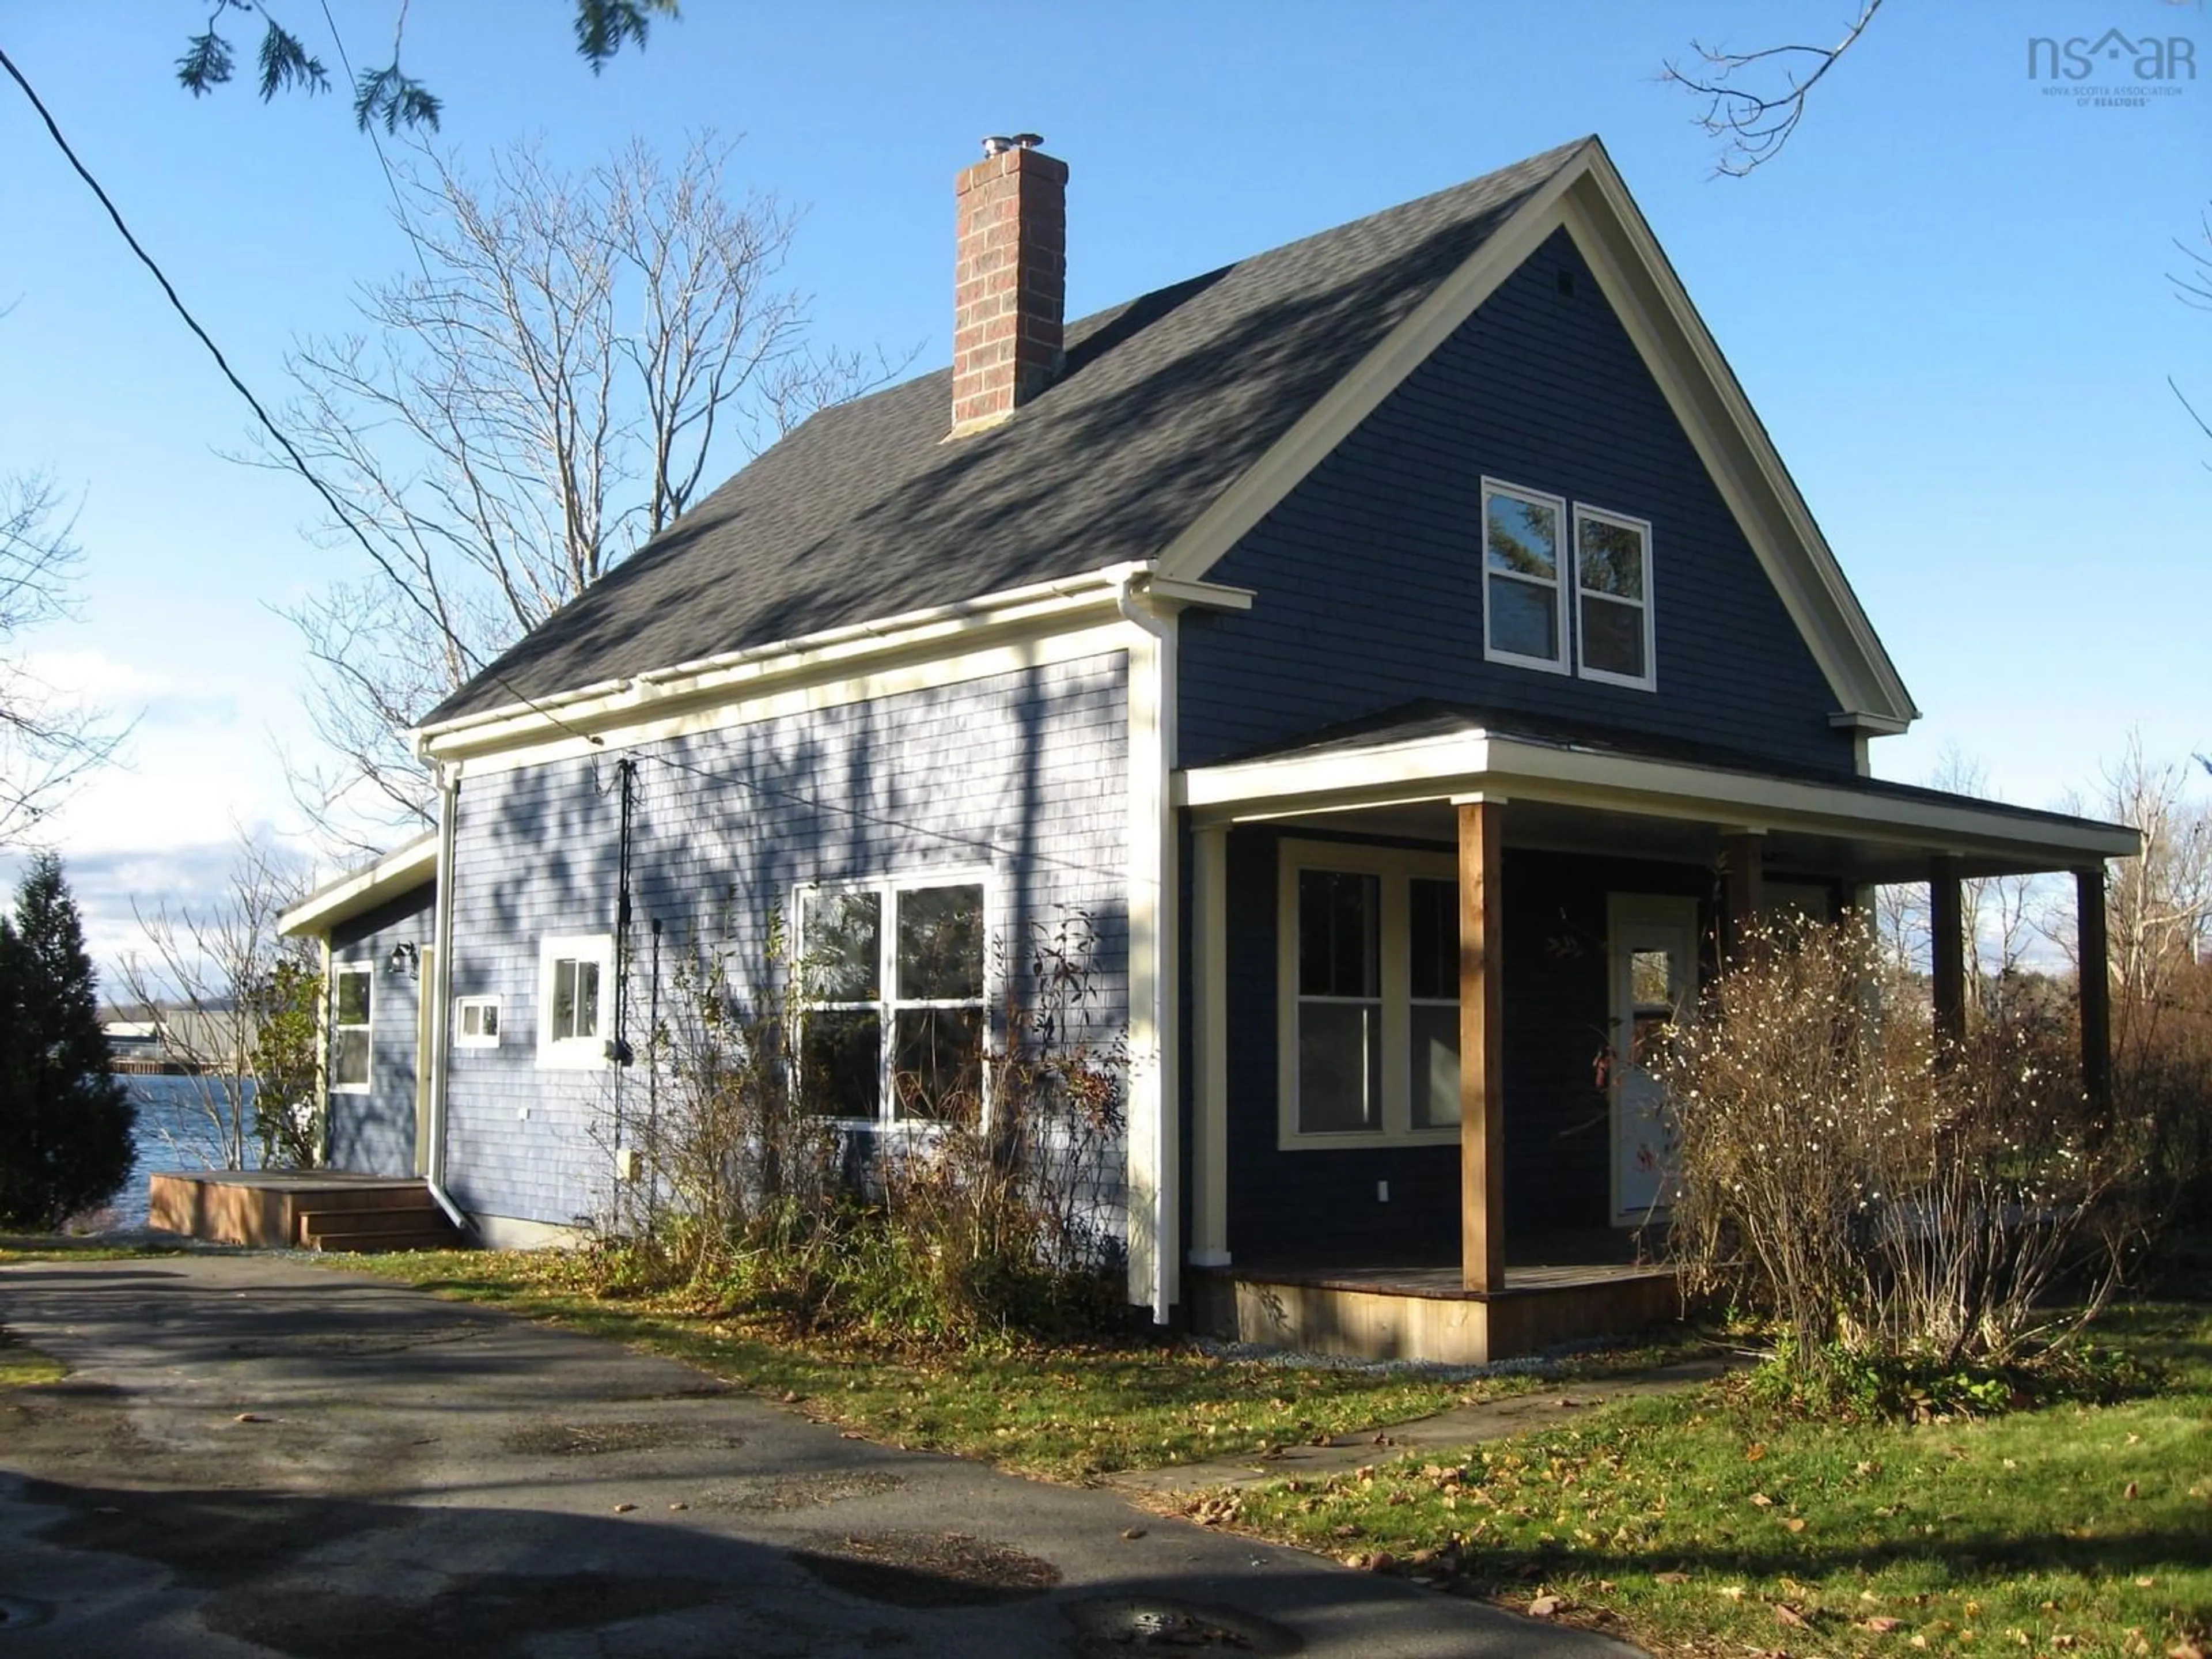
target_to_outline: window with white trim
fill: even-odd
[[[538,983],[538,1063],[543,1066],[588,1069],[606,1064],[613,996],[613,939],[611,934],[549,937],[541,941]]]
[[[1578,670],[1583,678],[1647,690],[1654,687],[1651,609],[1650,601],[1650,526],[1645,521],[1577,503],[1574,510],[1577,603],[1577,648]]]
[[[331,1049],[330,1089],[336,1093],[368,1093],[371,1081],[374,968],[364,966],[335,966],[332,970]]]
[[[1568,672],[1567,627],[1561,613],[1561,571],[1566,510],[1562,498],[1486,478],[1481,487],[1484,589],[1485,659],[1557,673]]]
[[[458,1048],[495,1048],[499,1046],[501,1008],[500,997],[494,995],[471,995],[456,999],[453,1031],[453,1045]]]
[[[1456,1139],[1459,1115],[1458,906],[1455,859],[1452,855],[1359,845],[1285,841],[1280,852],[1280,1146],[1285,1150],[1396,1143],[1438,1143]]]
[[[798,904],[805,1006],[800,1030],[799,1096],[805,1109],[820,1116],[854,1121],[932,1121],[972,1109],[981,1098],[986,1029],[986,882],[979,876],[897,879],[805,890]]]

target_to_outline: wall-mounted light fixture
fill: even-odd
[[[419,979],[420,969],[420,955],[418,946],[411,942],[402,942],[394,945],[388,956],[386,963],[387,974],[394,977],[404,976],[411,980]]]

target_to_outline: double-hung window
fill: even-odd
[[[934,878],[809,889],[799,897],[803,994],[799,1091],[802,1106],[818,1115],[849,1121],[886,1121],[942,1119],[981,1105],[987,1007],[985,883],[979,878]]]
[[[541,1066],[592,1069],[606,1064],[614,990],[612,935],[549,937],[541,941],[538,986],[538,1063]]]
[[[1285,841],[1281,845],[1280,1146],[1286,1149],[1449,1140],[1456,1137],[1460,1101],[1457,894],[1453,856],[1360,845]]]
[[[1641,520],[1539,491],[1486,478],[1481,486],[1484,644],[1486,659],[1646,690],[1656,690],[1651,588],[1651,526]]]
[[[1650,526],[1644,521],[1577,503],[1574,513],[1577,596],[1577,648],[1582,677],[1646,690],[1653,688],[1651,611],[1649,599]]]
[[[370,1089],[374,969],[368,966],[336,966],[332,971],[332,1032],[330,1087],[334,1093],[367,1093]]]
[[[1569,671],[1567,629],[1562,612],[1561,566],[1565,535],[1565,503],[1559,497],[1485,478],[1481,489],[1486,659],[1562,674]]]

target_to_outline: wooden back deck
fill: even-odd
[[[464,1242],[419,1177],[398,1178],[333,1171],[235,1170],[163,1172],[150,1176],[149,1226],[210,1242],[242,1245],[356,1252],[457,1247]]]

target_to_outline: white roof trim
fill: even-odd
[[[1600,142],[1592,138],[1422,303],[1163,551],[1156,563],[1161,577],[1199,580],[1556,230],[1568,230],[1688,434],[1829,683],[1843,714],[1866,730],[1901,731],[1919,713],[1766,433]]]
[[[1175,798],[1200,823],[1260,820],[1291,815],[1487,796],[1719,823],[1842,836],[2063,868],[2140,854],[2140,837],[2131,828],[2050,815],[2029,817],[1956,797],[1917,799],[1854,787],[1591,750],[1475,730],[1190,769],[1177,775]]]
[[[288,936],[324,934],[340,923],[435,878],[438,835],[433,830],[325,884],[279,915],[279,933]]]

